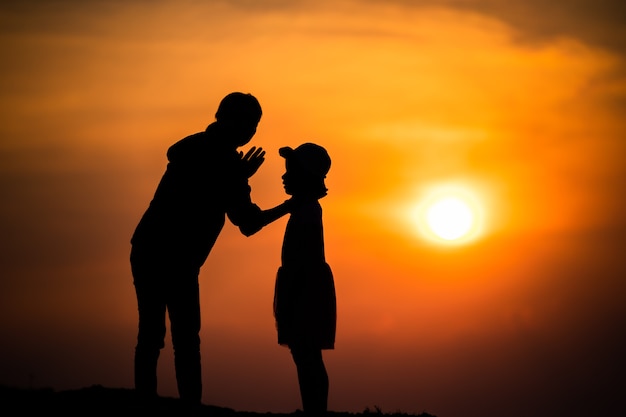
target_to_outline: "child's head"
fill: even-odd
[[[280,148],[279,153],[286,161],[286,171],[282,178],[285,190],[289,194],[295,196],[309,196],[317,198],[325,197],[327,190],[324,180],[330,168],[331,162],[330,158],[326,150],[322,147],[313,143],[305,143],[294,149],[287,147]]]

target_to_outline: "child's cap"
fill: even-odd
[[[316,176],[324,178],[330,169],[331,160],[326,150],[322,147],[313,143],[305,143],[293,149],[290,147],[283,147],[279,149],[279,155],[290,161],[290,163],[295,163],[306,171]]]

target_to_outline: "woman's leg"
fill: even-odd
[[[198,274],[191,274],[178,276],[179,281],[172,285],[168,300],[168,307],[175,360],[175,366],[178,389],[180,397],[183,401],[192,404],[200,404],[202,392],[200,342],[200,331],[201,321],[198,278]]]
[[[160,352],[164,345],[164,340],[166,332],[165,321],[166,307],[165,302],[162,298],[159,289],[146,284],[135,283],[138,305],[139,321],[137,342],[135,350],[134,365],[134,379],[136,392],[143,398],[148,399],[157,397],[157,364]]]
[[[151,252],[138,250],[133,246],[130,256],[131,271],[136,292],[138,311],[138,332],[134,360],[134,379],[136,392],[143,399],[152,399],[157,397],[157,364],[161,349],[164,347],[164,341],[166,333],[166,302],[163,284],[165,279],[162,268],[156,266]]]

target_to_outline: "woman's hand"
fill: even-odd
[[[266,152],[261,148],[257,148],[253,146],[244,156],[243,152],[239,152],[239,155],[243,164],[244,174],[249,178],[255,174],[264,161],[264,157]]]

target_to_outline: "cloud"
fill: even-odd
[[[0,7],[0,18],[4,32],[45,32],[49,31],[64,32],[80,29],[82,33],[98,31],[108,26],[93,25],[94,20],[104,22],[124,11],[134,10],[139,12],[136,17],[140,23],[143,16],[165,13],[171,16],[190,10],[200,13],[206,13],[208,25],[215,25],[214,16],[227,14],[243,16],[279,14],[290,14],[296,19],[316,11],[323,11],[351,15],[353,11],[361,10],[366,7],[402,8],[411,9],[440,8],[472,13],[497,19],[513,27],[522,42],[544,42],[563,37],[573,38],[583,42],[605,48],[621,55],[626,52],[626,3],[620,0],[559,0],[547,2],[542,0],[425,0],[417,2],[409,0],[370,0],[363,2],[352,0],[315,1],[303,0],[294,1],[274,0],[259,2],[247,0],[216,1],[209,3],[193,0],[174,2],[167,0],[150,1],[136,0],[129,2],[100,0],[85,2],[70,0],[56,0],[45,2],[26,0],[19,2],[4,2]],[[186,26],[179,26],[171,35],[186,31]],[[245,22],[241,22],[241,30],[246,31]],[[165,32],[169,33],[166,23]]]
[[[472,12],[496,18],[511,25],[519,31],[520,40],[536,42],[541,42],[560,37],[571,37],[587,43],[598,45],[619,53],[626,51],[626,3],[619,0],[558,0],[549,2],[537,0],[428,0],[417,2],[406,0],[395,0],[398,6],[412,8],[435,7],[449,8]],[[378,0],[369,0],[373,3],[382,3],[389,4],[390,2]]]

